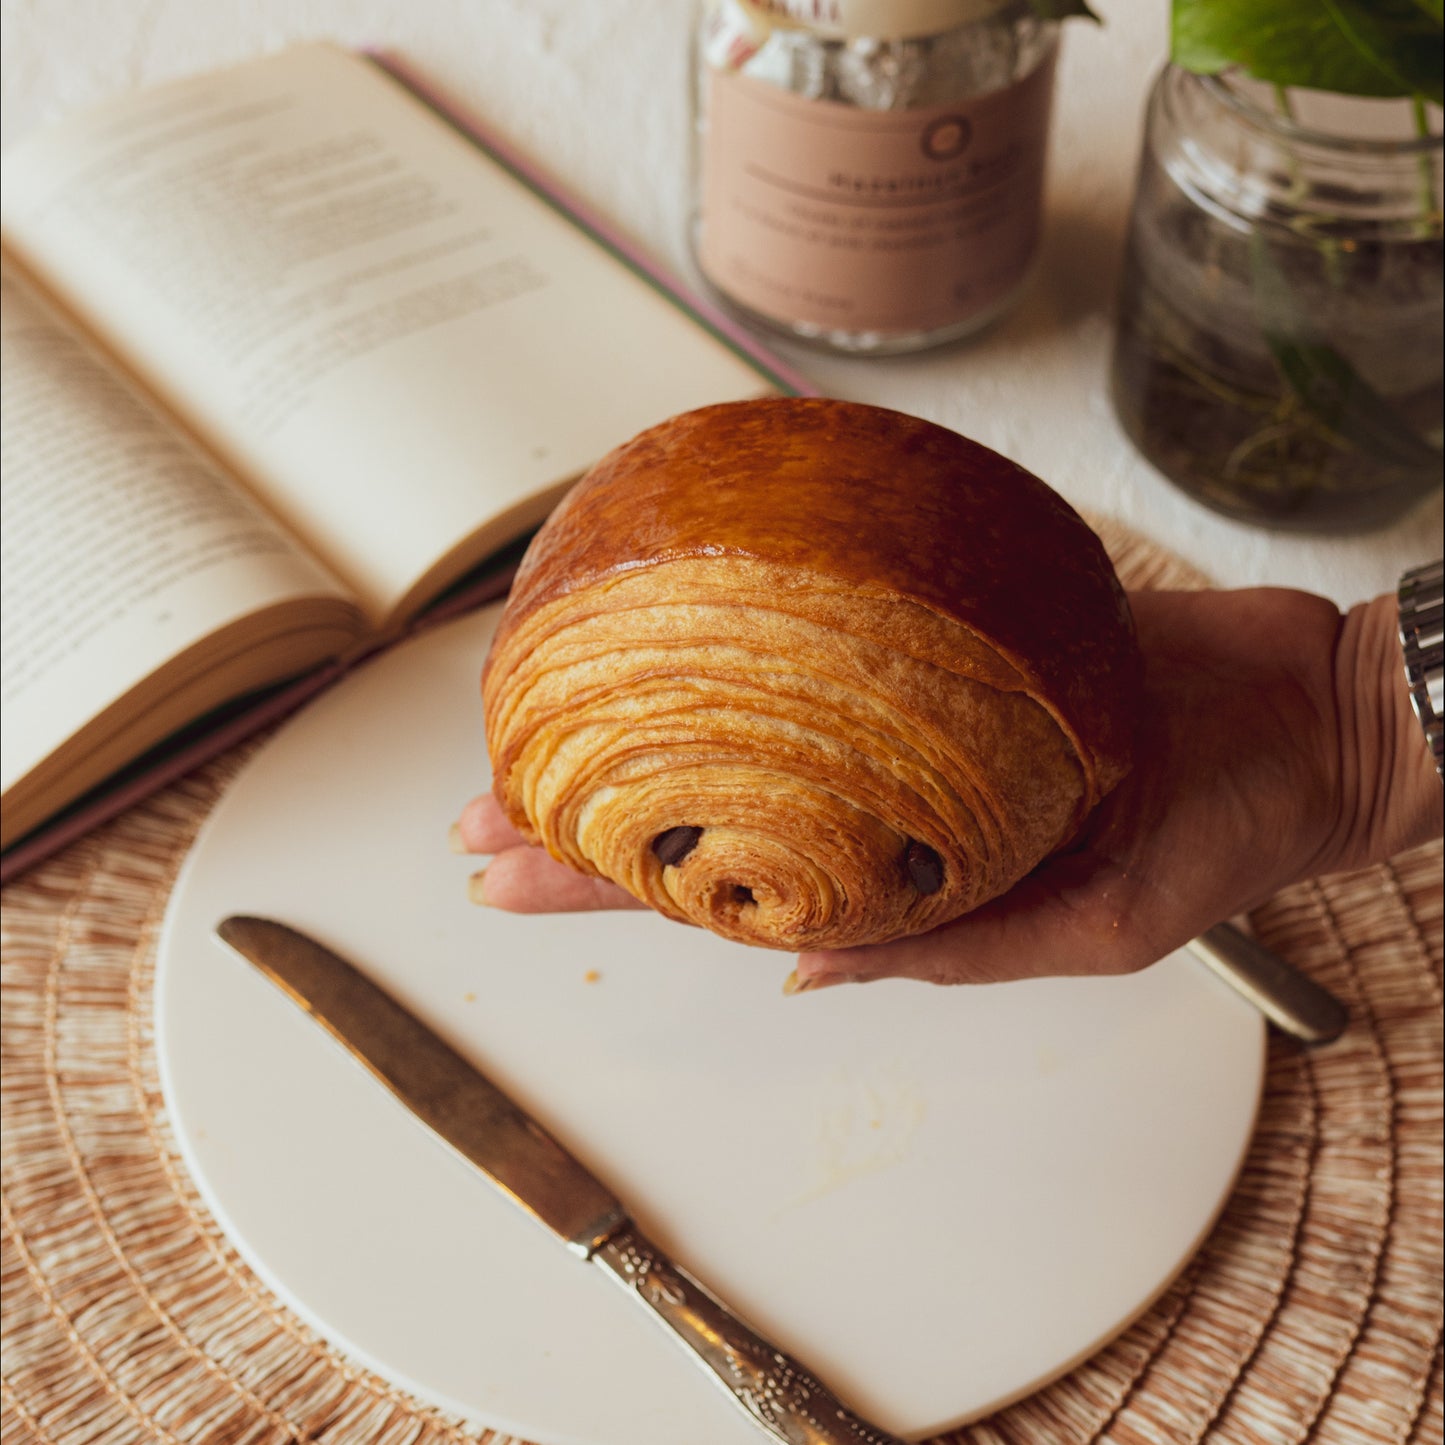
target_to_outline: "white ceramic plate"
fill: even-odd
[[[449,854],[446,833],[461,804],[487,783],[477,682],[494,608],[391,651],[309,707],[260,753],[214,810],[178,882],[158,950],[158,1047],[165,1091],[187,1164],[224,1230],[269,1287],[340,1349],[419,1396],[479,1422],[555,1445],[753,1445],[753,1427],[645,1314],[448,1152],[287,998],[212,936],[228,912],[268,914],[311,931],[344,952],[488,1072],[613,1186],[656,1240],[865,1415],[902,1435],[926,1436],[1029,1392],[1102,1346],[1152,1301],[1193,1254],[1224,1202],[1250,1137],[1262,1080],[1264,1029],[1257,1015],[1184,955],[1129,979],[1044,981],[946,991],[897,981],[784,998],[788,956],[736,946],[645,913],[513,918],[468,904],[464,881],[476,862]]]

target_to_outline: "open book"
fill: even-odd
[[[378,62],[326,45],[307,45],[116,101],[27,140],[5,155],[3,222],[3,831],[0,846],[10,846],[196,720],[278,683],[344,665],[402,631],[435,600],[537,526],[569,484],[605,452],[647,426],[695,405],[799,388],[763,351],[665,286],[490,143],[463,134]]]

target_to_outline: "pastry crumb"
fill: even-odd
[[[475,992],[469,991],[463,994],[463,1001],[469,1003],[477,1001]]]
[[[602,976],[599,970],[593,969],[588,969],[583,976],[584,982],[591,984],[600,981]]]

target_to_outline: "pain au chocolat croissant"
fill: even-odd
[[[483,670],[485,722],[497,797],[523,835],[577,870],[610,879],[663,914],[747,943],[792,950],[874,943],[939,926],[1001,893],[1063,844],[1126,771],[1141,668],[1129,607],[1100,541],[1046,484],[995,453],[935,424],[874,407],[816,398],[777,398],[708,407],[667,420],[610,453],[571,491],[530,545]]]

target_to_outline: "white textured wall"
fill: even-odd
[[[676,271],[686,273],[687,0],[108,0],[3,0],[0,61],[5,145],[66,110],[123,89],[237,59],[297,38],[329,37],[347,44],[395,49],[440,88],[501,129]],[[1077,505],[1110,513],[1179,552],[1226,584],[1275,583],[1308,587],[1346,604],[1392,587],[1402,567],[1440,552],[1440,498],[1393,530],[1356,539],[1288,538],[1229,523],[1183,500],[1131,451],[1113,420],[1105,396],[1110,301],[1131,188],[1145,92],[1164,52],[1166,0],[1096,0],[1106,25],[1070,24],[1058,96],[1050,188],[1050,226],[1043,267],[1027,300],[1003,324],[973,345],[915,358],[866,361],[787,353],[825,392],[901,408],[946,423],[1001,450],[1043,476]]]

